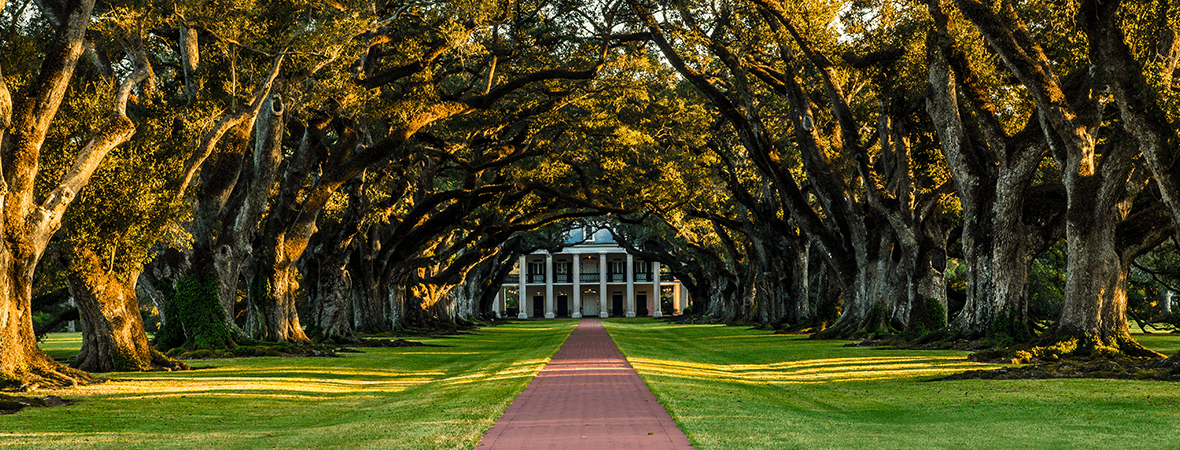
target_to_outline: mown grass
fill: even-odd
[[[1174,437],[1180,432],[1180,385],[1171,383],[1099,380],[1052,380],[924,382],[945,374],[986,366],[965,361],[966,352],[901,351],[843,347],[844,341],[807,341],[804,336],[778,335],[736,327],[670,325],[645,319],[606,320],[611,335],[698,448],[1176,448]],[[30,409],[0,418],[0,448],[471,448],[562,343],[575,321],[537,321],[482,329],[472,334],[421,341],[446,347],[372,349],[338,358],[259,358],[189,361],[202,369],[190,372],[108,374],[114,382],[49,393],[83,401],[66,408]],[[53,334],[41,344],[53,356],[64,359],[78,350],[80,334]],[[1142,344],[1168,355],[1180,351],[1180,335],[1135,334]]]
[[[445,347],[362,349],[365,353],[345,353],[339,358],[289,358],[271,357],[188,361],[199,371],[107,374],[113,381],[102,384],[39,394],[52,394],[82,401],[70,407],[27,409],[16,414],[0,416],[0,447],[39,448],[213,448],[219,450],[265,448],[367,448],[402,449],[471,448],[554,353],[576,324],[573,320],[531,322],[484,328],[470,334],[420,341]],[[42,344],[55,357],[78,351],[79,335],[53,335]]]
[[[39,344],[40,348],[56,360],[63,361],[77,354],[80,348],[82,336],[80,332],[63,332],[61,333],[50,333],[46,335]]]
[[[841,341],[811,341],[800,335],[779,335],[737,327],[668,324],[639,319],[607,321],[607,328],[616,343],[698,449],[773,448],[923,448],[1176,448],[1180,427],[1180,383],[1090,379],[997,381],[977,380],[927,382],[944,374],[993,366],[966,362],[966,352],[878,350],[843,346]],[[1136,335],[1147,346],[1170,355],[1180,348],[1180,336]]]
[[[1162,333],[1151,333],[1153,334],[1135,333],[1132,334],[1137,341],[1144,346],[1168,356],[1173,355],[1180,351],[1180,334]]]

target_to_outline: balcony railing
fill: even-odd
[[[596,283],[600,281],[601,273],[582,273],[578,275],[581,283]],[[525,279],[528,284],[545,284],[545,274],[528,274]],[[634,282],[653,282],[655,278],[653,274],[649,273],[634,273]],[[554,283],[572,283],[573,278],[572,274],[554,274]],[[625,274],[621,273],[609,273],[607,276],[607,281],[612,282],[626,282]],[[520,275],[516,274],[509,274],[505,279],[504,284],[519,284],[520,280]],[[661,273],[661,279],[671,279],[670,274],[665,273]]]

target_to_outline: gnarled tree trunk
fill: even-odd
[[[802,324],[811,318],[811,310],[808,298],[808,282],[809,242],[800,239],[796,242],[790,242],[782,236],[767,236],[761,239],[752,229],[747,235],[751,242],[752,270],[756,270],[757,296],[757,305],[759,318],[762,323]]]
[[[276,241],[264,242],[259,261],[259,268],[251,283],[251,293],[249,303],[250,313],[247,324],[247,331],[252,338],[265,341],[288,342],[310,342],[299,321],[295,295],[299,287],[293,261],[287,257],[290,253],[285,251],[283,236],[276,236]]]
[[[308,301],[315,305],[310,308],[316,316],[313,328],[318,330],[318,339],[353,340],[356,336],[349,310],[353,287],[351,275],[346,269],[343,261],[325,256],[315,263],[320,266],[314,273],[315,278],[313,283],[307,283],[309,287],[314,286],[314,292],[310,293]],[[342,259],[346,259],[348,255],[344,254]]]
[[[1062,217],[1064,196],[1059,186],[1030,187],[1032,177],[1045,154],[1044,135],[1035,116],[1020,133],[1010,136],[1004,130],[995,114],[996,110],[970,63],[954,41],[948,16],[943,13],[941,0],[929,0],[928,5],[937,26],[927,37],[928,84],[927,111],[934,124],[963,209],[962,244],[966,269],[967,302],[950,326],[962,337],[974,338],[997,333],[1012,336],[1019,340],[1032,339],[1028,319],[1027,285],[1029,266],[1035,255],[1054,242],[1063,231]]]
[[[135,288],[139,278],[139,273],[118,273],[103,269],[101,260],[88,249],[74,247],[69,258],[67,279],[71,295],[75,299],[83,325],[83,341],[81,349],[71,366],[85,371],[94,372],[165,370],[188,369],[187,365],[164,356],[150,345],[144,329]]]
[[[164,320],[156,339],[158,346],[173,347],[187,343],[198,348],[225,348],[233,346],[240,333],[235,319],[238,285],[252,251],[249,245],[255,234],[255,227],[266,206],[266,197],[270,192],[267,169],[278,153],[271,144],[277,139],[273,133],[256,138],[254,151],[250,152],[251,134],[259,114],[266,110],[269,119],[282,114],[282,107],[277,95],[271,96],[271,89],[281,67],[281,57],[253,91],[250,103],[222,116],[214,126],[203,134],[194,152],[185,163],[184,176],[176,181],[177,199],[183,198],[184,193],[199,173],[199,188],[193,218],[188,227],[193,237],[192,249],[180,256],[173,250],[166,250],[147,268],[154,285],[171,299],[164,313],[173,317]],[[272,126],[269,120],[263,120],[259,127]],[[210,314],[215,312],[217,323],[210,322]],[[273,181],[274,168],[270,168],[269,181]],[[191,47],[197,43],[193,40],[184,42]]]
[[[307,255],[313,259],[309,264],[313,266],[304,277],[312,281],[307,284],[309,308],[315,316],[311,325],[320,339],[352,340],[356,338],[349,311],[353,287],[352,276],[346,269],[351,256],[354,252],[354,239],[367,228],[365,217],[369,210],[370,202],[365,192],[364,177],[364,172],[352,180],[346,189],[349,195],[348,209],[332,233],[319,233],[321,242],[314,255]]]
[[[1103,155],[1095,172],[1087,174],[1077,170],[1079,158],[1071,154],[1065,158],[1063,179],[1069,191],[1069,203],[1066,221],[1066,238],[1068,255],[1062,314],[1052,332],[1043,337],[1043,342],[1077,339],[1081,351],[1116,351],[1135,356],[1157,357],[1161,355],[1142,346],[1131,337],[1127,319],[1127,277],[1134,258],[1157,245],[1169,236],[1172,230],[1163,205],[1157,204],[1129,219],[1136,196],[1148,183],[1148,173],[1137,160],[1136,150],[1127,138],[1120,139],[1117,133],[1115,138],[1098,149]]]
[[[376,250],[374,246],[380,241],[372,234],[377,233],[376,228],[370,228],[364,239],[357,245],[351,255],[348,268],[351,280],[351,295],[353,306],[352,322],[355,331],[372,333],[392,330],[390,294],[384,289],[390,284],[383,281],[382,271],[377,270]]]
[[[0,225],[0,385],[33,388],[41,384],[68,385],[91,379],[86,373],[61,366],[37,347],[33,329],[31,307],[33,275],[50,239],[60,227],[65,211],[111,149],[127,141],[135,133],[135,126],[126,115],[125,109],[133,87],[148,77],[147,61],[140,53],[136,59],[137,68],[119,85],[112,113],[89,142],[77,153],[77,159],[58,184],[40,204],[34,190],[39,170],[40,151],[84,49],[85,34],[95,4],[93,0],[74,0],[54,5],[60,22],[53,40],[48,47],[39,73],[12,100],[6,84],[0,81],[0,177],[0,209],[3,215]]]

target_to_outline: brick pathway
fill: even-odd
[[[483,437],[478,449],[692,449],[689,441],[622,355],[598,319],[583,319],[551,361],[513,402],[498,421]]]

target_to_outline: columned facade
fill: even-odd
[[[516,317],[520,319],[602,317],[659,317],[679,314],[683,309],[682,289],[678,281],[670,277],[661,277],[659,263],[636,258],[614,243],[607,231],[593,232],[557,253],[541,251],[519,257],[516,275],[511,275],[505,285],[515,287],[518,294]],[[501,290],[495,303],[497,312],[510,310],[511,289],[506,287]],[[670,308],[660,308],[661,287],[672,288],[672,301]]]

